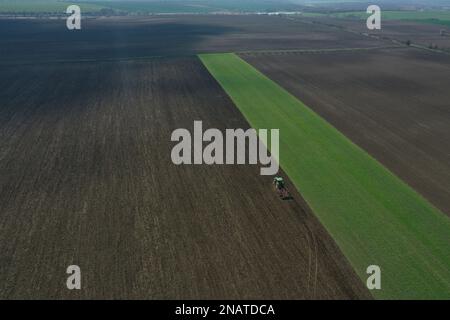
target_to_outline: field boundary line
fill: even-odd
[[[235,54],[205,54],[199,56],[207,69],[218,82],[253,128],[280,128],[280,165],[351,264],[364,283],[368,279],[367,268],[371,265],[378,265],[382,271],[382,289],[370,291],[376,298],[387,299],[450,299],[450,250],[450,219],[407,184],[294,96]]]
[[[404,42],[392,37],[381,36],[355,30],[348,27],[341,26],[335,24],[325,23],[321,21],[314,20],[306,21],[301,19],[304,17],[295,17],[297,18],[290,17],[286,18],[291,21],[296,22],[303,24],[315,25],[319,25],[353,34],[368,38],[377,40],[385,42],[390,42],[399,46],[400,47],[410,48],[414,48],[447,55],[450,55],[450,51],[441,48],[435,49],[429,48],[423,45],[412,43],[408,45]]]
[[[315,49],[301,49],[271,50],[257,50],[239,51],[233,52],[240,55],[259,55],[257,54],[266,55],[289,54],[321,54],[341,52],[348,52],[371,51],[387,49],[403,49],[407,47],[399,45],[392,45],[390,46],[363,47],[341,48],[337,48]]]

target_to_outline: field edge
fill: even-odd
[[[269,82],[272,89],[280,91],[279,95],[289,100],[289,104],[298,104],[297,107],[304,108],[303,112],[308,116],[319,119],[319,123],[344,141],[347,148],[351,147],[353,151],[361,154],[365,158],[370,159],[371,164],[378,166],[378,170],[382,169],[383,173],[395,185],[400,185],[408,197],[421,204],[423,210],[428,212],[431,216],[426,217],[426,220],[438,221],[434,224],[442,227],[437,238],[433,236],[431,241],[428,237],[432,235],[425,233],[420,234],[426,238],[422,239],[433,249],[440,248],[435,254],[440,262],[440,275],[450,280],[450,273],[444,269],[449,262],[449,257],[445,249],[445,244],[450,242],[449,236],[450,224],[448,218],[441,211],[431,204],[427,200],[389,170],[383,166],[369,154],[352,142],[344,135],[287,91],[248,63],[233,53],[225,53],[223,54],[198,54],[200,59],[211,74],[219,83],[251,125],[257,129],[261,127],[261,123],[266,123],[264,117],[250,114],[248,110],[255,111],[242,105],[250,102],[241,97],[237,97],[237,93],[229,81],[236,81],[237,77],[232,80],[226,75],[220,74],[224,69],[216,66],[221,63],[217,59],[228,59],[233,63],[239,64],[240,71],[246,68],[250,68],[249,78]],[[342,230],[332,225],[333,221],[330,217],[321,213],[323,206],[318,203],[317,198],[311,197],[310,191],[305,192],[305,183],[299,183],[298,172],[290,165],[286,165],[285,161],[281,161],[280,165],[288,175],[326,229],[335,240],[338,246],[348,259],[361,279],[365,281],[367,276],[361,266],[361,255],[355,254],[355,248],[349,250],[348,246],[355,246],[347,241],[343,241]],[[445,279],[441,282],[435,279],[431,282],[441,288],[437,294],[429,288],[424,292],[417,294],[418,287],[413,286],[409,289],[417,291],[404,294],[402,290],[397,289],[392,292],[380,291],[372,291],[376,298],[400,299],[413,297],[418,299],[441,298],[450,298],[450,288],[445,283]],[[411,225],[402,226],[401,222],[394,231],[403,231],[407,234]],[[420,270],[424,271],[430,266],[426,266],[427,262],[423,259],[420,263]],[[391,239],[397,239],[396,234],[391,231]],[[403,260],[393,259],[397,266]],[[437,258],[432,254],[426,254],[427,258]],[[426,253],[427,246],[421,248],[422,253]],[[246,81],[245,76],[237,81]],[[269,93],[264,92],[265,99]],[[399,277],[391,277],[392,281]],[[384,252],[388,257],[390,252]],[[418,224],[412,227],[417,228]],[[356,250],[361,251],[362,247]],[[424,283],[429,283],[427,279]]]

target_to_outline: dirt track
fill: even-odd
[[[361,146],[445,213],[450,214],[450,109],[448,108],[450,99],[450,57],[414,49],[394,49],[362,52],[338,52],[318,54],[248,55],[242,57],[303,101],[356,143]]]
[[[207,298],[371,298],[368,292],[326,232],[302,202],[300,195],[291,188],[296,200],[288,203],[278,199],[271,186],[271,178],[259,176],[259,166],[174,166],[170,159],[172,129],[181,127],[192,128],[193,120],[203,120],[205,127],[227,128],[248,127],[241,115],[196,58],[181,59],[159,59],[143,62],[65,64],[3,68],[0,80],[0,198],[0,298],[146,298],[150,299]],[[81,266],[83,290],[74,292],[65,288],[65,269],[70,263]]]

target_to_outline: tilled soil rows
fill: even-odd
[[[98,60],[137,59],[159,56],[183,56],[209,52],[225,52],[278,49],[303,49],[361,47],[376,47],[387,43],[322,25],[308,24],[282,17],[270,16],[246,15],[227,16],[223,15],[179,15],[172,16],[113,17],[109,18],[83,20],[82,29],[77,32],[68,32],[64,20],[33,19],[12,20],[0,19],[0,65],[7,64],[83,60]]]
[[[295,53],[280,55],[273,54],[261,55],[246,54],[241,56],[265,74],[296,96],[357,144],[367,151],[393,172],[414,188],[433,204],[446,214],[450,214],[450,114],[449,104],[450,98],[450,79],[449,56],[412,49],[392,49],[386,50],[347,52],[336,52],[317,54],[299,54]]]
[[[204,165],[175,166],[171,161],[171,132],[179,127],[192,130],[193,120],[202,120],[205,128],[248,128],[248,124],[219,86],[196,58],[158,59],[141,62],[72,63],[38,66],[4,67],[0,79],[0,238],[0,298],[82,298],[215,299],[252,298],[291,299],[370,298],[370,294],[329,236],[288,181],[294,201],[282,202],[273,189],[270,177],[259,176],[259,166],[249,165],[210,166]],[[66,287],[66,267],[72,264],[81,266],[82,290],[69,291]]]

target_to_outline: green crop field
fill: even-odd
[[[101,1],[86,0],[87,2],[99,4],[106,7],[128,12],[155,13],[200,13],[223,12],[254,12],[259,11],[263,12],[267,11],[292,10],[299,10],[299,6],[288,1],[272,0],[191,0],[187,1],[181,0],[171,0],[135,1],[137,0],[125,1],[111,1],[99,0]]]
[[[123,1],[93,0],[78,0],[74,1],[56,0],[0,0],[0,13],[31,13],[60,12],[65,10],[69,4],[75,4],[80,5],[83,11],[90,12],[94,12],[105,8],[116,11],[132,13],[199,13],[226,12],[254,12],[277,11],[291,11],[300,10],[299,6],[288,1],[270,0],[243,0],[191,0],[187,1],[181,0],[161,0],[143,1],[137,0]]]
[[[83,12],[95,12],[100,10],[104,7],[98,4],[89,3],[71,2],[65,2],[57,0],[0,0],[0,13],[64,13],[69,5],[74,4],[78,4]]]
[[[397,299],[426,299],[437,298],[450,299],[450,219],[431,205],[403,182],[292,95],[234,54],[208,54],[199,56],[206,67],[222,86],[254,129],[280,128],[280,164],[339,246],[363,281],[367,279],[366,268],[370,265],[379,265],[382,273],[382,289],[371,291],[376,298]]]
[[[450,25],[450,10],[441,10],[439,11],[382,11],[382,19],[391,20],[402,20],[419,22],[424,23],[430,23],[444,25]],[[369,16],[366,12],[363,11],[359,12],[346,12],[332,13],[329,15],[333,17],[346,18],[350,18],[365,19]],[[321,14],[315,14],[313,13],[308,16],[318,16]]]
[[[207,13],[219,10],[219,8],[203,4],[197,4],[191,2],[187,3],[182,1],[148,1],[150,2],[142,1],[93,1],[88,3],[93,3],[116,10],[119,10],[123,12],[155,13]]]

